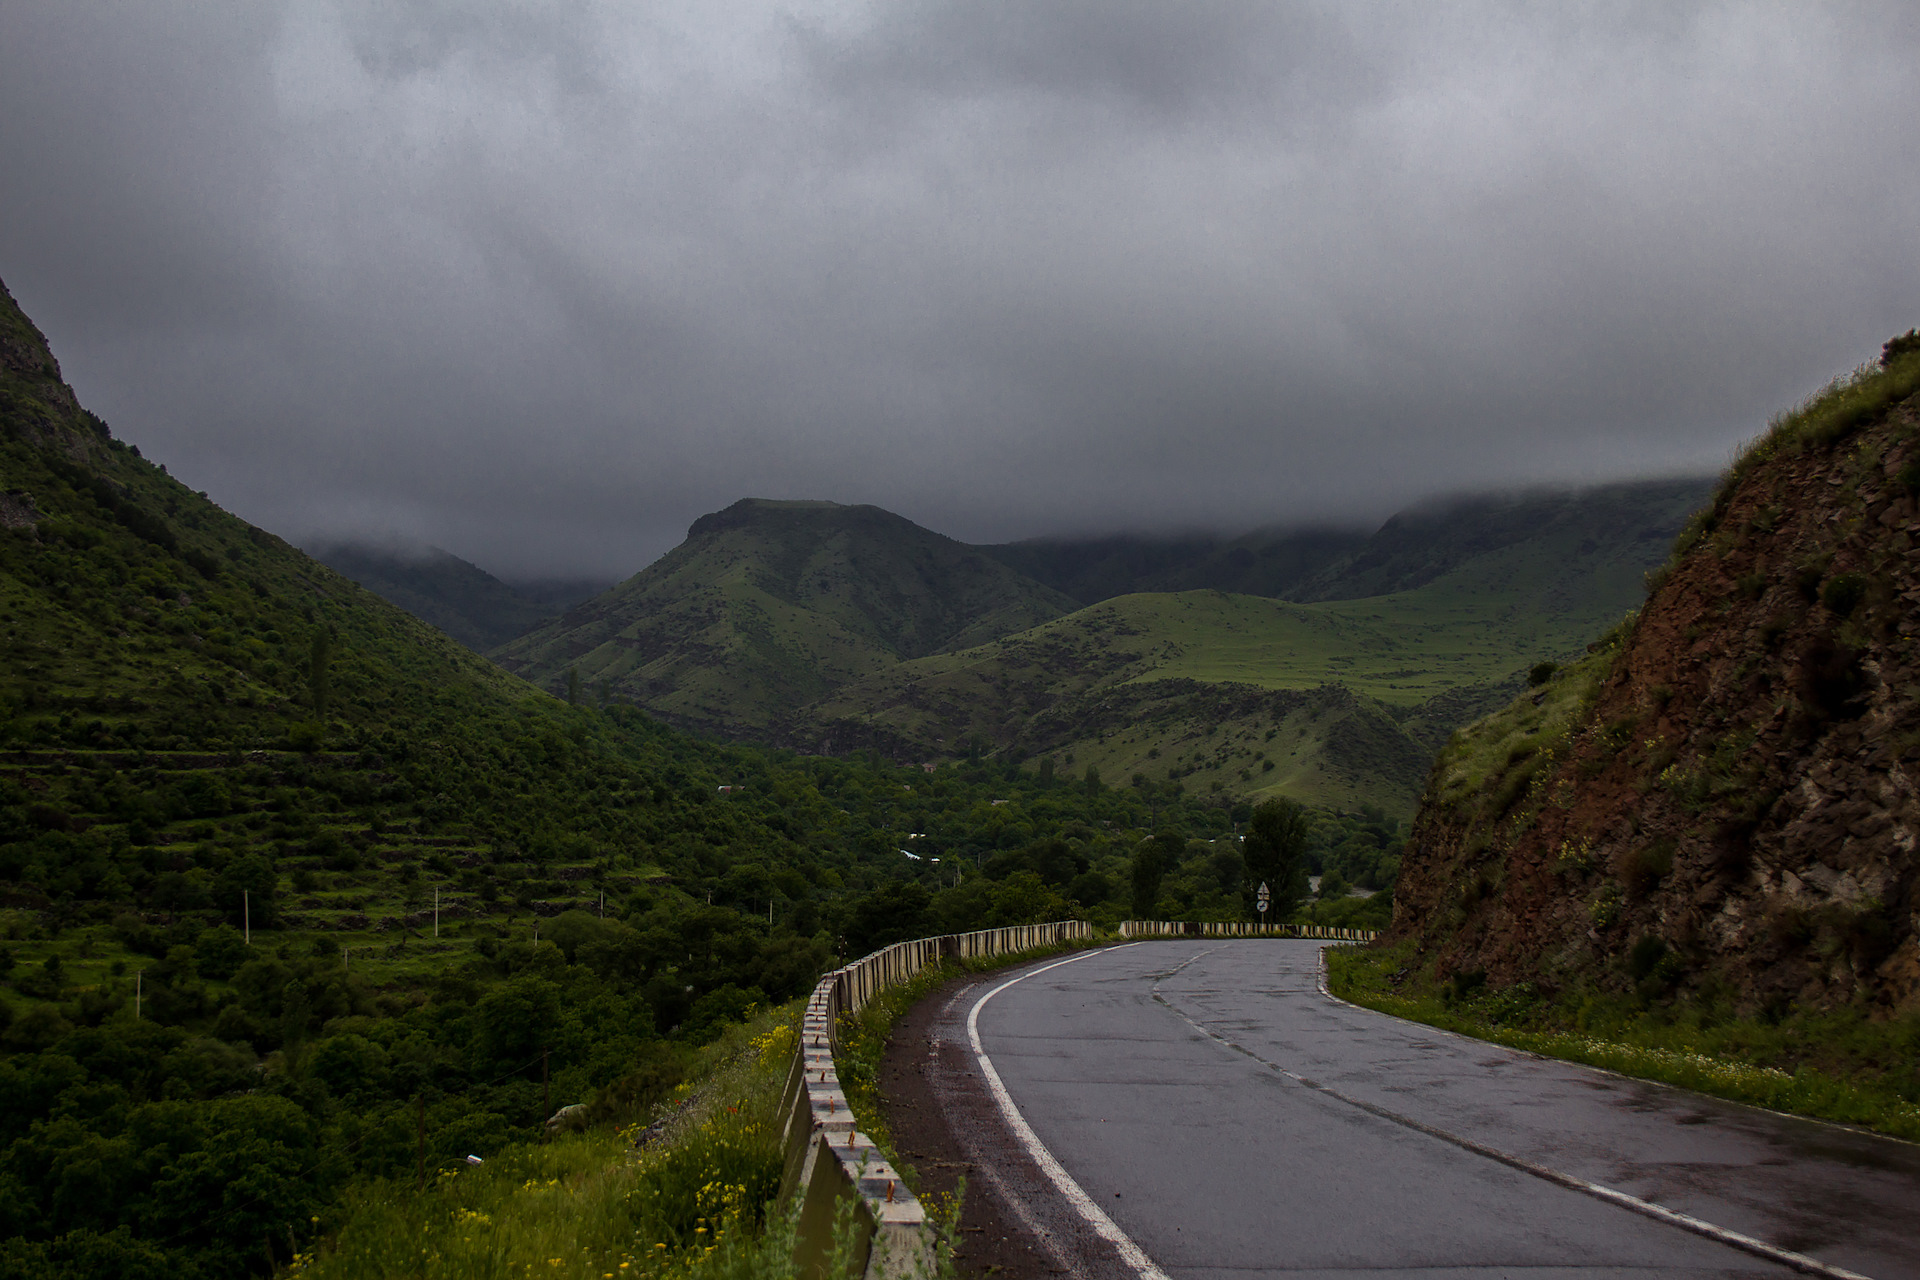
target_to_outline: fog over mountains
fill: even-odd
[[[338,569],[557,695],[595,705],[628,702],[683,728],[829,755],[872,749],[895,760],[1051,756],[1059,767],[1182,784],[1211,793],[1284,795],[1407,813],[1433,750],[1453,728],[1508,698],[1531,666],[1568,657],[1640,600],[1643,578],[1711,487],[1699,479],[1467,497],[1400,512],[1371,534],[1265,529],[1235,537],[1122,535],[971,547],[876,507],[747,498],[696,520],[677,549],[604,592],[535,600],[451,554],[334,548],[325,558]]]
[[[1754,7],[1060,3],[1033,10],[951,3],[383,6],[320,0],[89,5],[21,0],[0,24],[0,219],[0,271],[60,348],[76,387],[117,432],[245,517],[305,543],[393,532],[444,548],[505,578],[623,575],[669,551],[692,520],[746,495],[877,505],[967,542],[1325,522],[1365,528],[1435,493],[1713,471],[1772,414],[1914,321],[1920,16],[1910,4]]]

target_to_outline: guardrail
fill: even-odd
[[[834,1231],[842,1206],[852,1202],[854,1263],[867,1280],[900,1280],[914,1275],[929,1280],[935,1275],[932,1231],[922,1204],[912,1195],[870,1138],[856,1130],[833,1060],[840,1018],[863,1008],[879,992],[944,959],[989,957],[1092,938],[1094,927],[1083,921],[1064,921],[918,939],[885,948],[824,976],[809,999],[782,1103],[786,1158],[780,1199],[802,1196],[796,1261],[805,1274],[823,1276],[834,1251]]]
[[[1378,931],[1340,928],[1308,924],[1293,924],[1266,926],[1244,922],[1183,922],[1128,920],[1117,926],[1120,936],[1128,939],[1158,937],[1262,937],[1307,938],[1348,941],[1370,942],[1379,936]]]

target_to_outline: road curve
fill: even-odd
[[[975,1093],[966,1148],[1060,1269],[1085,1277],[1300,1277],[1390,1273],[1397,1279],[1484,1276],[1789,1276],[1806,1270],[1738,1246],[1741,1238],[1876,1280],[1920,1279],[1920,1147],[1821,1123],[1789,1118],[1489,1045],[1337,1002],[1318,989],[1318,942],[1269,940],[1199,940],[1132,944],[996,976],[971,987],[942,1013],[925,1055],[936,1093]],[[977,1116],[996,1077],[1021,1121],[984,1134]],[[1077,1185],[1101,1214],[1075,1209],[1054,1183]],[[1662,1211],[1698,1221],[1693,1229],[1659,1218]],[[1051,1159],[1066,1179],[1045,1177]]]

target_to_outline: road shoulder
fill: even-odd
[[[963,1175],[967,1183],[955,1260],[960,1274],[1008,1280],[1045,1280],[1064,1275],[1080,1280],[1135,1280],[1133,1273],[1064,1200],[1012,1134],[986,1086],[967,1041],[966,1018],[975,1001],[1019,970],[959,976],[929,993],[896,1021],[880,1062],[881,1108],[893,1135],[897,1158],[917,1171],[921,1196],[950,1196]]]

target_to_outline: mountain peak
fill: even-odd
[[[878,507],[818,501],[745,499],[694,521],[685,543],[623,584],[496,652],[497,661],[539,683],[556,687],[569,671],[682,723],[730,733],[765,732],[776,720],[848,682],[906,659],[998,638],[1064,614],[1076,603],[973,548]]]
[[[760,525],[803,525],[816,529],[823,524],[842,524],[848,521],[892,525],[904,530],[919,528],[904,517],[869,504],[842,504],[828,500],[743,498],[719,511],[701,516],[692,523],[686,536],[689,540],[734,529]],[[922,529],[924,535],[942,537]]]
[[[7,427],[33,444],[54,449],[73,462],[80,462],[99,450],[110,437],[106,423],[80,406],[71,388],[64,382],[61,371],[44,335],[18,305],[0,280],[0,381],[13,396]]]

